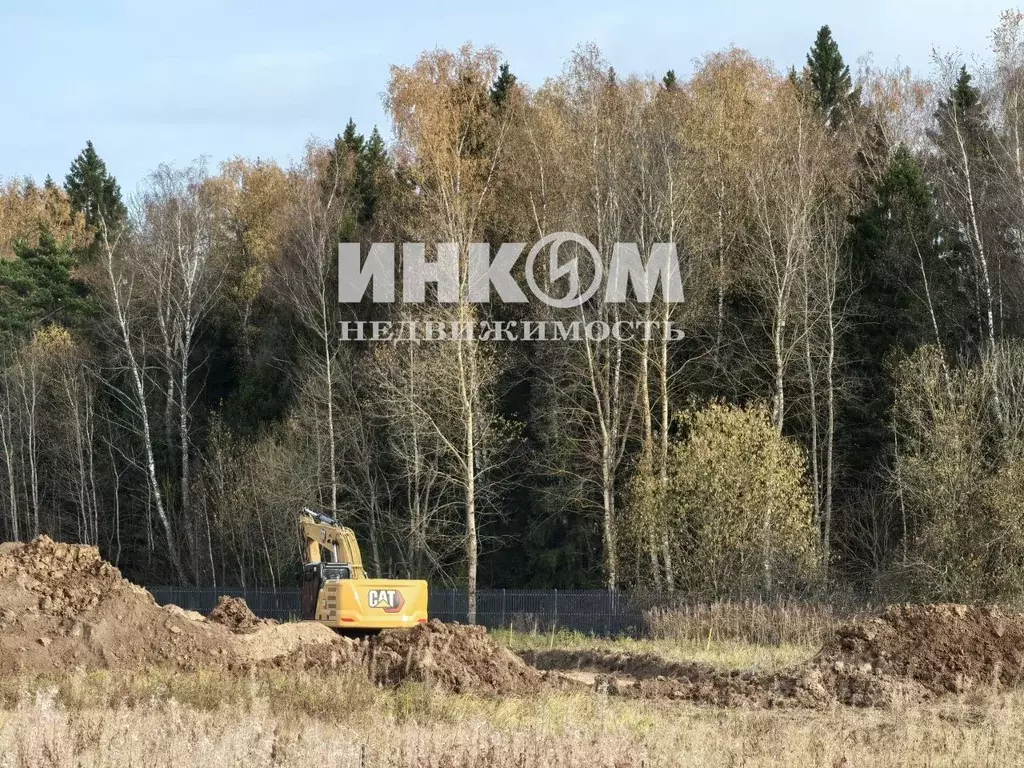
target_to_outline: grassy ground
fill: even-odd
[[[928,706],[900,707],[887,711],[837,709],[825,712],[717,710],[663,702],[634,702],[588,694],[551,694],[525,700],[488,700],[439,694],[418,686],[383,692],[358,679],[323,678],[294,675],[247,680],[218,675],[188,675],[154,672],[132,675],[97,674],[72,676],[55,681],[5,680],[0,688],[0,765],[12,768],[52,766],[282,766],[437,766],[446,768],[536,766],[784,766],[1014,766],[1024,752],[1024,699],[1017,694],[977,695]]]
[[[497,633],[503,642],[515,651],[556,649],[579,650],[593,649],[621,653],[651,653],[673,661],[705,662],[724,669],[748,669],[771,672],[806,661],[816,652],[818,646],[790,643],[764,645],[736,640],[716,640],[712,635],[703,641],[687,639],[631,639],[627,638],[605,639],[562,630],[551,633],[519,633],[503,630]]]
[[[184,674],[153,670],[143,673],[73,673],[54,679],[0,679],[0,768],[151,766],[350,766],[362,768],[397,766],[449,768],[550,766],[600,768],[675,766],[817,767],[964,766],[1019,765],[1024,751],[1024,693],[977,693],[926,705],[898,705],[889,710],[767,711],[714,709],[667,701],[631,701],[589,692],[554,692],[526,699],[487,699],[447,694],[417,684],[384,691],[357,677],[276,673],[243,679],[223,673]],[[807,659],[817,646],[775,634],[784,642],[764,644],[729,635],[721,625],[712,625],[710,640],[698,641],[703,627],[686,625],[686,630],[658,640],[601,640],[563,632],[540,634],[498,633],[513,648],[598,648],[615,651],[656,653],[671,659],[705,661],[722,667],[774,669]]]

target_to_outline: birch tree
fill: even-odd
[[[325,501],[333,516],[338,516],[339,495],[336,397],[339,349],[335,326],[338,320],[337,285],[335,276],[337,243],[342,231],[341,223],[351,207],[351,184],[354,171],[354,158],[348,155],[336,156],[324,147],[310,144],[303,163],[291,171],[293,206],[289,217],[292,223],[278,271],[278,289],[312,340],[306,358],[313,386],[305,391],[317,404],[323,431],[321,442],[327,451],[321,466],[326,468],[328,489]]]
[[[125,227],[115,231],[108,230],[105,220],[100,220],[100,233],[99,265],[103,281],[100,285],[108,322],[112,355],[110,376],[106,379],[125,416],[125,424],[142,444],[144,456],[142,469],[146,477],[149,497],[155,510],[163,533],[168,556],[179,579],[185,580],[173,524],[165,502],[163,485],[158,472],[151,414],[148,398],[152,388],[144,359],[145,339],[141,326],[139,260],[142,256],[141,249],[126,234]]]
[[[203,165],[195,165],[179,171],[163,165],[153,175],[141,201],[143,214],[135,238],[141,257],[136,263],[146,287],[155,299],[152,307],[162,342],[167,376],[166,393],[167,415],[175,411],[178,481],[181,516],[187,525],[194,526],[192,503],[192,412],[195,393],[191,381],[199,363],[193,358],[202,324],[219,298],[222,267],[215,259],[214,248],[215,204]],[[209,566],[214,569],[213,552],[206,546]],[[208,534],[210,522],[206,519],[205,526]]]
[[[385,101],[391,115],[397,140],[396,155],[409,169],[420,193],[416,218],[423,242],[446,244],[456,261],[458,288],[456,296],[438,296],[440,301],[453,303],[450,319],[473,332],[459,335],[451,343],[454,353],[452,412],[448,416],[458,433],[447,440],[452,455],[459,463],[465,520],[464,532],[469,621],[475,622],[479,551],[478,484],[487,469],[481,460],[490,453],[486,441],[494,417],[488,392],[494,387],[497,368],[492,352],[474,336],[479,313],[469,297],[470,244],[487,240],[483,235],[487,212],[493,204],[495,173],[504,156],[507,134],[515,109],[492,110],[487,90],[499,73],[498,51],[488,48],[476,50],[467,45],[455,53],[439,50],[422,55],[411,68],[393,67]]]

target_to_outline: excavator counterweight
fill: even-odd
[[[428,621],[428,584],[420,580],[392,580],[368,578],[363,565],[359,546],[353,531],[326,515],[304,508],[299,514],[299,524],[305,548],[301,590],[301,614],[303,619],[314,620],[340,631],[371,631],[387,628],[408,627]]]

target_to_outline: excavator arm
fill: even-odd
[[[367,578],[363,565],[359,546],[353,531],[349,528],[340,526],[330,517],[306,508],[300,514],[300,525],[305,545],[306,564],[321,563],[321,546],[331,552],[331,562],[346,563],[351,570],[351,578],[358,579]]]

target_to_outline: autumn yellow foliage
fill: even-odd
[[[73,211],[67,195],[56,186],[41,187],[25,181],[13,180],[5,182],[0,179],[0,259],[13,258],[16,243],[23,242],[31,246],[37,242],[40,231],[45,228],[60,243],[70,243],[72,250],[88,247],[93,235],[88,231],[84,217],[81,213]]]
[[[714,403],[703,409],[688,409],[677,416],[677,424],[684,438],[671,447],[664,488],[659,480],[638,478],[635,499],[649,524],[663,526],[678,561],[687,563],[686,572],[679,575],[687,592],[717,594],[764,593],[813,585],[820,577],[821,555],[802,448],[794,441],[780,435],[772,425],[767,409],[762,404],[743,407]]]

